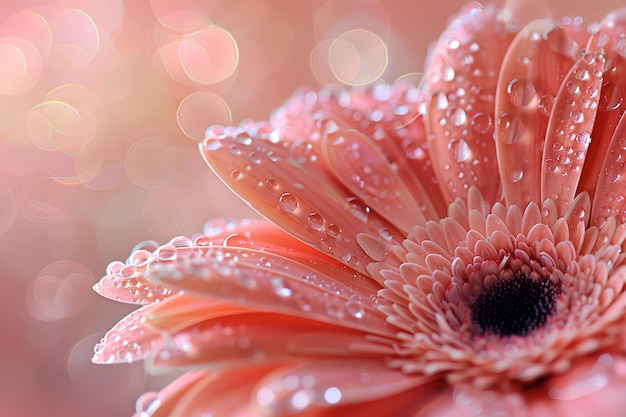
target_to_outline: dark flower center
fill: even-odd
[[[496,284],[480,293],[471,308],[471,315],[472,321],[478,333],[483,335],[489,333],[499,336],[525,335],[544,325],[547,319],[554,310],[556,300],[557,290],[550,281],[535,280],[525,274],[519,273],[512,278],[497,282]]]

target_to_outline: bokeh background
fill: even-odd
[[[317,88],[323,84],[364,85],[374,82],[388,82],[422,70],[428,43],[434,40],[463,2],[456,0],[300,0],[22,0],[0,4],[0,310],[0,416],[131,416],[136,398],[144,391],[158,389],[172,377],[144,368],[143,364],[99,366],[89,363],[94,345],[114,323],[133,308],[99,298],[91,289],[112,260],[124,260],[136,243],[149,239],[164,242],[177,235],[193,235],[211,217],[254,217],[254,213],[234,197],[203,164],[196,147],[208,125],[237,123],[245,118],[263,119],[298,86]],[[545,16],[549,8],[554,16],[584,16],[586,22],[596,21],[621,3],[616,0],[518,1],[508,2],[511,8],[530,17]]]

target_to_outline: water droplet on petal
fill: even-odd
[[[466,112],[462,108],[458,107],[453,107],[448,110],[447,115],[446,115],[450,121],[451,124],[458,127],[463,126],[467,121],[467,117]]]
[[[450,141],[450,146],[452,150],[454,159],[457,162],[463,162],[469,160],[471,156],[471,151],[466,141],[462,139],[454,140]]]
[[[519,140],[521,136],[522,129],[521,125],[517,119],[512,115],[504,112],[498,117],[497,129],[498,135],[504,144],[513,144]]]
[[[623,99],[620,88],[614,83],[610,81],[604,83],[602,87],[598,108],[604,111],[611,111],[617,109],[622,104]]]
[[[349,315],[359,319],[363,318],[364,314],[364,309],[362,304],[360,300],[354,299],[350,299],[352,300],[347,301],[345,305],[346,311]]]
[[[316,213],[312,213],[308,216],[307,221],[309,226],[315,230],[320,230],[323,228],[325,220],[324,219],[320,214]]]
[[[483,112],[478,112],[472,116],[470,123],[472,127],[477,133],[482,134],[488,132],[492,125],[492,119],[490,114]]]
[[[510,95],[510,99],[512,104],[517,107],[525,107],[531,103],[536,93],[535,87],[532,82],[521,79],[516,78],[511,80],[507,86],[507,91]]]
[[[283,193],[279,199],[280,206],[284,211],[289,212],[293,212],[297,209],[299,205],[299,201],[297,197],[290,193]]]

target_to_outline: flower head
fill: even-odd
[[[158,367],[192,368],[189,372],[158,394],[150,393],[138,401],[138,415],[168,416],[209,415],[396,415],[400,416],[551,415],[587,415],[592,409],[618,416],[626,404],[622,393],[626,388],[626,291],[625,132],[623,92],[626,87],[626,11],[620,9],[586,30],[571,21],[537,21],[522,25],[504,18],[499,9],[473,4],[463,9],[432,49],[421,84],[406,82],[351,91],[328,87],[318,93],[300,90],[264,123],[245,121],[236,127],[211,126],[200,149],[207,163],[234,191],[278,227],[267,221],[212,222],[194,238],[177,237],[165,245],[141,244],[125,263],[112,263],[96,290],[106,297],[144,305],[110,331],[96,349],[95,362],[124,362],[148,358]]]

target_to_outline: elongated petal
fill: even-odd
[[[615,216],[622,222],[626,221],[626,118],[622,117],[617,126],[607,149],[602,167],[595,191],[593,206],[593,211],[591,215],[593,225],[601,226],[604,225],[609,216]]]
[[[455,20],[441,37],[434,51],[431,63],[426,72],[426,80],[430,103],[427,107],[427,127],[433,159],[437,161],[434,168],[448,203],[459,197],[465,198],[469,187],[473,185],[478,186],[487,200],[493,202],[500,200],[500,182],[495,170],[495,150],[492,144],[494,124],[492,116],[499,66],[513,37],[505,25],[497,21],[498,11],[495,7],[477,7],[469,7]]]
[[[324,162],[317,142],[293,141],[281,141],[277,132],[265,125],[258,125],[253,129],[248,127],[223,130],[216,128],[209,132],[201,147],[204,158],[212,169],[238,194],[260,212],[298,238],[364,274],[367,263],[372,261],[371,255],[360,247],[356,239],[357,234],[368,231],[382,249],[378,254],[392,263],[398,262],[389,251],[392,244],[401,242],[402,236],[392,225],[350,193],[333,178]]]
[[[602,53],[605,59],[605,65],[603,71],[603,81],[598,104],[598,111],[595,124],[591,136],[592,140],[590,145],[578,191],[587,191],[593,200],[597,181],[600,174],[613,132],[626,108],[624,97],[626,93],[626,58],[623,54],[623,35],[626,31],[626,8],[621,8],[609,14],[602,22],[598,33],[589,39],[586,51]]]
[[[364,135],[354,130],[344,130],[339,128],[324,137],[323,143],[324,155],[327,159],[327,164],[335,174],[342,184],[365,202],[369,206],[403,231],[407,232],[416,224],[422,224],[425,220],[424,214],[396,170],[389,164],[381,153]]]
[[[595,122],[600,90],[602,82],[602,70],[604,63],[604,58],[600,55],[592,53],[585,53],[576,63],[567,74],[564,80],[555,100],[548,127],[542,163],[541,190],[541,202],[550,197],[557,205],[557,215],[562,216],[565,212],[574,198],[582,172],[583,163],[591,140],[591,132]]]
[[[238,248],[220,247],[214,246],[202,256],[187,259],[179,258],[177,262],[155,266],[150,272],[149,279],[159,282],[169,288],[175,288],[198,296],[229,301],[245,308],[256,308],[267,311],[281,312],[296,316],[305,317],[380,334],[390,334],[385,324],[385,316],[376,310],[370,298],[371,294],[356,286],[349,285],[292,260],[261,251]]]
[[[526,26],[516,37],[506,55],[500,69],[495,107],[496,126],[495,136],[499,167],[506,202],[510,205],[518,204],[522,209],[530,202],[541,203],[541,190],[538,185],[541,181],[541,163],[549,117],[553,106],[553,102],[563,78],[574,62],[576,47],[563,30],[546,21],[535,21]]]
[[[153,356],[153,365],[160,367],[186,367],[196,365],[209,365],[213,369],[253,366],[265,363],[281,363],[301,360],[308,357],[320,358],[325,357],[347,357],[354,358],[361,357],[380,358],[385,354],[384,345],[379,349],[364,349],[366,333],[309,319],[264,312],[230,315],[204,321],[171,335],[169,343],[157,350]],[[386,347],[386,354],[393,352],[390,342]]]
[[[302,404],[301,411],[318,412],[324,408],[350,405],[382,398],[400,393],[423,383],[421,378],[411,377],[389,369],[384,362],[358,359],[348,359],[344,360],[323,360],[302,363],[295,367],[271,373],[258,384],[253,396],[256,400],[256,408],[260,415],[280,416],[296,412],[292,406]],[[286,381],[294,381],[294,384],[285,384]],[[302,396],[302,403],[298,400]]]

